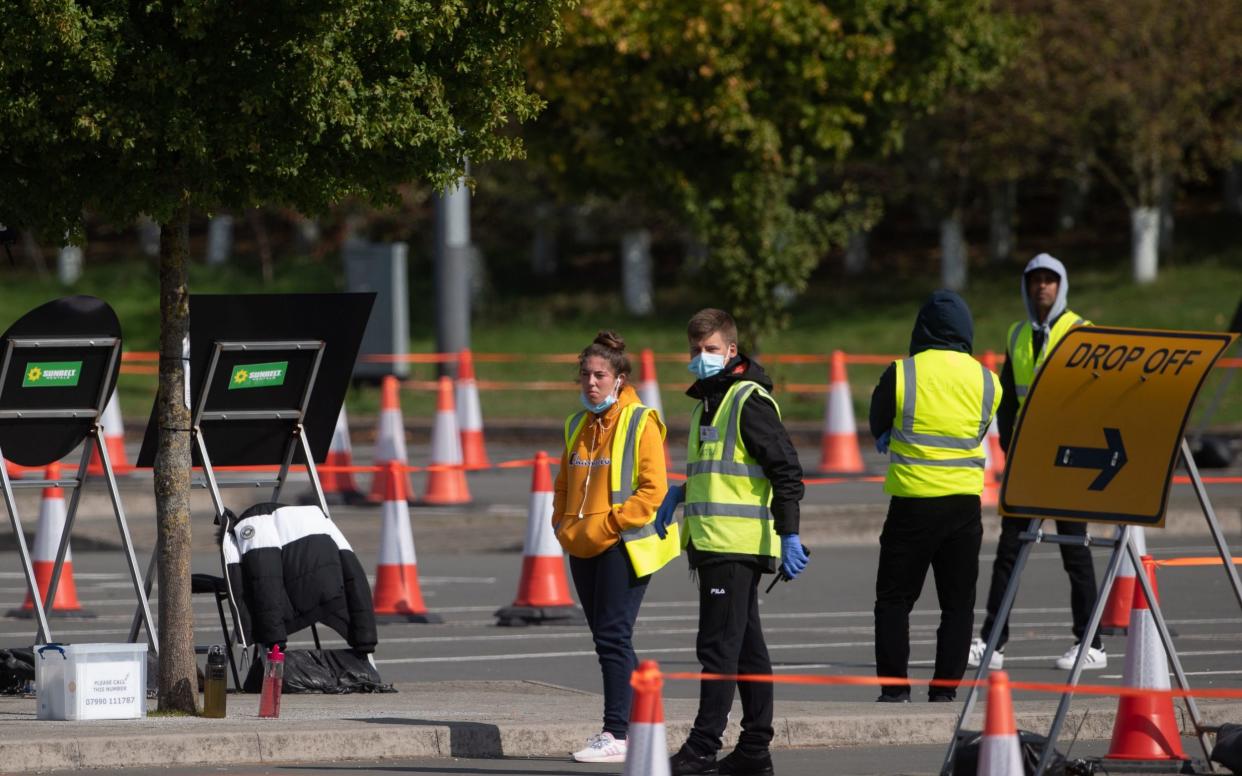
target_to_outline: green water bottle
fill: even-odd
[[[226,658],[223,647],[219,645],[214,645],[209,648],[205,675],[203,716],[211,718],[226,718]]]

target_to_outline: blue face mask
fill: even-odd
[[[687,368],[693,374],[700,380],[711,377],[722,371],[726,363],[725,355],[702,352],[690,361]]]
[[[585,394],[580,394],[580,400],[585,409],[592,413],[598,414],[604,412],[616,403],[618,390],[614,388],[614,392],[604,397],[602,401],[597,404],[592,404]],[[617,387],[619,388],[619,382]]]

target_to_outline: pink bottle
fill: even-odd
[[[274,644],[268,654],[263,679],[258,717],[263,718],[278,718],[280,711],[280,702],[283,678],[283,672],[285,655],[281,652],[278,644]]]

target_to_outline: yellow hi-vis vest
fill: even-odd
[[[1023,405],[1036,373],[1043,365],[1048,355],[1064,335],[1074,327],[1093,324],[1067,309],[1052,326],[1040,353],[1033,353],[1033,332],[1029,320],[1018,321],[1011,325],[1008,335],[1008,354],[1014,379],[1017,400],[1019,408]]]
[[[610,480],[611,502],[614,507],[619,506],[638,488],[637,456],[641,437],[649,417],[655,417],[663,439],[665,431],[655,411],[638,403],[623,406],[619,414],[611,448]],[[679,530],[676,523],[669,525],[666,537],[662,540],[655,531],[654,522],[657,513],[654,509],[643,526],[622,531],[620,536],[637,577],[643,577],[654,573],[680,554]],[[577,438],[584,427],[588,413],[581,411],[568,417],[564,427],[566,450],[573,450]]]
[[[896,361],[896,408],[889,446],[890,462],[884,486],[886,494],[908,497],[930,497],[981,493],[984,485],[985,454],[983,443],[987,430],[1001,397],[1000,379],[970,355],[947,350],[926,350],[910,358]]]
[[[687,529],[683,544],[692,540],[696,548],[704,551],[780,557],[780,545],[770,508],[772,487],[757,460],[748,453],[740,433],[740,419],[743,404],[756,393],[772,402],[780,415],[779,406],[761,386],[751,381],[738,381],[725,393],[710,425],[702,426],[703,404],[699,403],[693,412],[688,445],[686,494],[684,510]]]

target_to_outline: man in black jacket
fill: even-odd
[[[657,514],[656,529],[662,537],[680,502],[685,501],[686,529],[683,535],[690,564],[699,577],[700,609],[696,651],[705,674],[771,674],[771,666],[758,615],[758,585],[762,574],[779,571],[790,580],[804,569],[808,559],[799,539],[799,504],[804,492],[801,466],[770,392],[773,385],[760,366],[738,351],[736,325],[727,312],[706,308],[689,321],[690,370],[698,378],[686,393],[700,402],[693,413],[687,460],[687,485],[671,488]],[[773,733],[773,688],[771,683],[714,681],[701,682],[699,710],[688,740],[669,761],[673,776],[716,772],[738,776],[766,776],[773,773],[768,749]],[[743,706],[742,731],[735,751],[716,762],[736,686]]]

